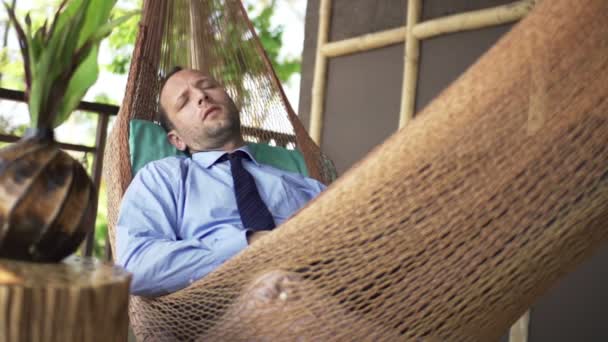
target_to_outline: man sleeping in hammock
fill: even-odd
[[[166,77],[160,92],[160,121],[167,133],[168,140],[179,150],[189,152],[192,157],[171,157],[149,163],[136,174],[122,200],[117,227],[117,263],[133,274],[131,292],[136,295],[151,297],[167,294],[184,288],[194,281],[203,277],[280,224],[323,190],[325,186],[315,180],[258,163],[252,156],[241,135],[239,112],[235,104],[222,86],[212,78],[199,71],[177,68]]]
[[[122,200],[117,227],[116,262],[133,274],[131,293],[138,296],[155,297],[177,291],[203,277],[280,224],[325,189],[324,185],[313,179],[260,164],[253,158],[242,137],[238,109],[223,87],[216,80],[199,71],[177,68],[166,77],[160,92],[161,113],[159,118],[171,144],[181,151],[187,151],[192,157],[171,157],[149,163],[136,174]],[[307,320],[333,320],[346,331],[348,325],[371,326],[355,323],[360,321],[353,313],[342,310],[336,301],[311,288],[298,274],[281,270],[272,270],[254,279],[233,303],[223,319],[206,336],[221,336],[226,340],[239,340],[255,335],[274,340],[284,331],[304,337],[311,332],[304,330]],[[331,313],[310,311],[304,299],[315,301],[322,301],[334,308]],[[278,329],[276,317],[283,317],[285,325]],[[373,336],[375,331],[384,331],[373,327],[367,335]],[[241,324],[248,318],[253,319],[253,323],[248,325]]]

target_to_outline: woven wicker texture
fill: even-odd
[[[136,334],[142,341],[171,340],[315,341],[332,340],[400,340],[495,341],[549,287],[594,251],[608,236],[608,52],[608,2],[596,0],[543,2],[402,130],[393,135],[290,220],[203,279],[180,291],[157,299],[132,298],[131,317]],[[145,87],[158,87],[144,76],[166,65],[144,55],[164,46],[154,41],[151,22],[161,14],[171,17],[181,2],[171,2],[173,9],[157,7],[164,1],[147,1],[123,109],[106,155],[109,167],[111,220],[115,220],[118,203],[130,176],[124,157],[126,134],[120,123],[135,115]],[[239,14],[239,5],[227,0],[222,10]],[[234,15],[232,25],[242,25],[243,15]]]

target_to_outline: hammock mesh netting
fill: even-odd
[[[130,308],[131,323],[139,340],[233,340],[253,341],[394,340],[495,341],[546,290],[601,245],[608,235],[608,1],[543,1],[468,70],[403,129],[394,134],[291,219],[204,278],[175,293],[157,298],[132,297]],[[239,1],[146,1],[132,65],[126,95],[106,153],[110,202],[110,222],[115,223],[119,201],[131,178],[127,139],[130,118],[154,119],[160,77],[175,64],[204,69],[222,81],[241,106],[246,135],[255,136],[254,130],[275,131],[264,139],[295,133],[313,176],[328,183],[332,177],[331,165],[310,140],[285,100]]]

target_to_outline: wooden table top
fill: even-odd
[[[130,280],[131,275],[119,266],[106,262],[102,262],[94,258],[87,258],[75,256],[71,256],[58,263],[34,263],[0,258],[0,286],[5,285],[20,285],[24,287],[67,287],[71,286],[80,288],[85,287],[96,287],[105,285],[118,283]]]

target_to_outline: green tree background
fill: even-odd
[[[246,9],[261,42],[281,82],[286,82],[295,74],[300,73],[301,61],[300,57],[279,58],[283,45],[284,26],[273,26],[272,19],[276,14],[277,0],[263,1],[245,0]],[[140,17],[136,15],[115,29],[109,37],[107,43],[112,52],[113,57],[110,63],[101,66],[105,72],[126,76],[129,69]],[[3,10],[0,19],[1,40],[0,57],[0,87],[9,89],[24,90],[22,58],[18,49],[10,47],[8,43],[9,35],[15,34],[8,22],[8,16]],[[98,257],[103,257],[108,226],[106,217],[107,209],[107,198],[105,186],[103,179],[99,192],[99,199],[96,223],[94,254]],[[91,146],[94,144],[97,117],[96,113],[76,112],[70,118],[66,124],[75,126],[86,131],[86,139],[75,143]],[[33,27],[37,27],[43,24],[45,18],[49,16],[57,6],[60,0],[33,0],[30,4]],[[0,112],[0,133],[22,136],[28,125],[12,123]],[[119,1],[115,9],[115,16],[119,16],[125,12],[142,6],[142,0]],[[91,171],[93,155],[75,152],[70,154],[82,162],[87,170]],[[103,93],[95,94],[94,102],[118,105],[118,101]],[[6,2],[16,4],[18,14],[22,19],[25,15],[25,11],[19,9],[19,2],[25,0],[10,0]],[[7,144],[0,142],[0,147]]]
[[[281,59],[280,54],[283,44],[283,35],[285,28],[280,25],[273,27],[272,23],[272,19],[276,14],[277,0],[270,1],[257,1],[255,6],[251,3],[247,4],[246,8],[258,36],[281,82],[287,82],[293,74],[300,73],[301,61],[301,57],[289,57]],[[108,71],[117,74],[127,74],[130,63],[132,53],[137,32],[137,24],[140,18],[138,16],[132,18],[125,23],[114,30],[108,39],[109,44],[115,55],[111,63],[105,66]],[[117,16],[132,8],[116,8]],[[141,0],[137,0],[138,7],[141,7]]]

